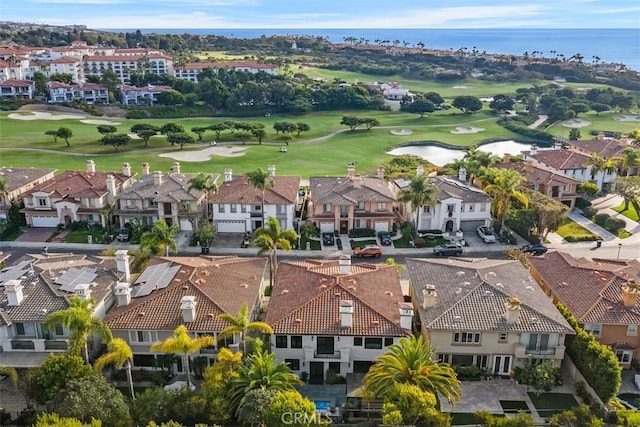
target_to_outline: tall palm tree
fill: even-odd
[[[156,255],[164,252],[166,256],[168,256],[170,247],[176,254],[178,251],[178,247],[175,239],[175,235],[178,231],[178,225],[174,224],[170,226],[162,219],[155,223],[150,231],[146,232],[141,236],[140,245],[140,249],[143,250],[147,249],[152,253]]]
[[[276,362],[275,357],[275,353],[268,353],[262,349],[262,346],[257,346],[253,353],[244,359],[237,371],[238,377],[233,380],[230,389],[230,397],[232,407],[238,409],[241,405],[245,396],[249,391],[258,389],[262,390],[285,391],[294,389],[294,386],[304,384],[296,374],[292,373],[288,365],[283,362]]]
[[[424,175],[419,175],[411,178],[409,185],[401,190],[399,194],[399,200],[405,203],[410,203],[411,205],[412,214],[416,214],[415,221],[416,230],[420,228],[420,211],[423,206],[427,205],[433,207],[437,204],[437,199],[436,197],[439,191],[436,187],[432,186],[428,177]]]
[[[7,376],[10,380],[14,388],[16,388],[17,387],[19,378],[16,369],[12,368],[13,367],[0,366],[0,375]]]
[[[131,362],[133,355],[133,353],[126,341],[120,338],[113,338],[108,344],[108,352],[99,357],[94,363],[94,370],[100,374],[106,365],[113,364],[119,369],[125,368],[129,385],[132,400],[135,400],[135,393],[133,384]]]
[[[512,169],[498,169],[494,171],[490,167],[490,172],[493,173],[494,181],[485,187],[484,191],[493,195],[492,209],[496,217],[500,219],[500,231],[504,230],[504,225],[506,216],[511,199],[516,199],[526,207],[528,204],[528,200],[525,194],[519,191],[520,186],[526,178],[517,171]]]
[[[172,335],[161,342],[154,343],[150,348],[150,352],[161,352],[167,354],[180,354],[184,356],[185,366],[187,378],[187,388],[191,388],[191,375],[190,370],[189,355],[198,351],[203,347],[216,345],[213,337],[208,335],[192,338],[185,325],[180,325],[174,330]]]
[[[216,192],[218,190],[218,186],[212,181],[212,177],[210,174],[200,173],[198,175],[190,179],[188,182],[189,185],[187,191],[191,191],[193,189],[204,192],[206,204],[205,205],[205,215],[208,221],[210,220],[209,211],[209,195]]]
[[[53,312],[48,315],[43,324],[46,328],[53,329],[56,325],[60,324],[71,332],[69,339],[69,352],[73,354],[83,354],[86,363],[89,363],[88,340],[91,335],[97,334],[107,343],[111,341],[112,337],[111,331],[100,319],[93,316],[93,310],[95,306],[95,301],[91,298],[84,300],[77,296],[72,296],[69,301],[69,307],[65,309]]]
[[[593,153],[590,158],[585,164],[585,166],[591,166],[591,179],[596,181],[596,176],[599,172],[603,172],[608,169],[612,169],[616,167],[617,163],[620,159],[618,158],[605,159],[596,153]],[[604,175],[603,173],[599,183],[596,184],[602,189],[604,179]]]
[[[227,313],[223,313],[218,316],[219,319],[229,323],[229,326],[225,327],[218,335],[218,339],[224,339],[231,336],[239,335],[243,346],[243,354],[246,354],[246,334],[253,332],[263,332],[271,335],[275,332],[272,329],[266,322],[256,321],[251,322],[249,316],[248,308],[247,304],[243,304],[237,316]]]
[[[264,171],[262,168],[258,168],[254,171],[248,172],[246,176],[250,184],[262,193],[261,202],[261,206],[263,217],[263,224],[266,223],[266,216],[264,207],[265,197],[265,193],[268,188],[273,188],[274,184],[273,178],[269,175],[268,171]]]
[[[291,250],[292,244],[297,238],[297,233],[291,229],[282,230],[279,220],[273,217],[269,217],[266,221],[265,225],[256,230],[256,238],[253,242],[254,245],[259,247],[258,256],[269,251],[270,261],[270,285],[272,285],[277,266],[277,250],[280,249],[287,251]]]
[[[433,348],[421,337],[410,336],[401,338],[399,343],[389,346],[386,352],[377,358],[375,364],[370,368],[363,381],[366,390],[365,394],[375,398],[383,398],[393,387],[395,383],[400,383],[416,385],[422,390],[426,392],[438,393],[445,397],[450,403],[460,398],[461,392],[460,384],[454,371],[449,364],[445,364],[432,360]]]
[[[632,167],[636,167],[640,166],[640,149],[630,147],[626,147],[622,152],[622,157],[621,155],[622,163],[622,169],[626,176],[628,176]]]

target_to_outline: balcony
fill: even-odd
[[[263,213],[260,211],[250,211],[250,217],[254,218],[257,217],[263,217]]]
[[[552,358],[562,357],[564,350],[564,346],[551,347],[543,348],[538,347],[536,348],[531,348],[525,345],[517,345],[515,351],[515,356],[518,358],[524,358],[530,356],[552,356]]]
[[[35,350],[35,344],[33,341],[29,340],[12,340],[11,343],[11,349],[14,350]]]
[[[338,350],[338,352],[328,353],[320,353],[316,351],[314,351],[314,358],[321,359],[339,359],[341,358],[341,354]]]
[[[58,340],[45,340],[44,344],[45,346],[45,350],[67,350],[68,346],[66,341]]]

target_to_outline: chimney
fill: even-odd
[[[341,254],[339,260],[340,275],[346,275],[350,274],[351,258],[352,257],[348,254]]]
[[[109,194],[108,195],[108,200],[114,200],[117,194],[116,178],[111,174],[110,174],[108,175],[107,175],[105,183],[106,183],[106,187]]]
[[[352,325],[354,309],[353,305],[353,301],[349,300],[340,300],[339,310],[341,321],[341,326],[346,328],[347,327],[351,327]]]
[[[87,160],[86,165],[86,169],[87,173],[95,173],[96,171],[95,166],[95,162],[92,160]]]
[[[232,169],[230,168],[226,168],[224,171],[224,182],[228,182],[232,181]]]
[[[426,284],[424,289],[422,290],[423,300],[423,309],[434,307],[437,303],[438,299],[437,293],[434,285]]]
[[[174,162],[172,165],[172,173],[176,174],[180,174],[180,163],[178,162]]]
[[[10,280],[4,283],[4,287],[8,302],[8,306],[19,306],[23,299],[23,293],[22,291],[23,287],[22,283],[18,280]]]
[[[150,171],[150,167],[149,163],[145,162],[141,164],[142,175],[144,176],[149,175]]]
[[[503,156],[502,162],[505,163],[510,163],[511,161],[511,154],[507,153],[506,152]]]
[[[119,250],[115,252],[116,258],[116,263],[117,271],[124,273],[124,278],[125,282],[130,282],[130,275],[129,256],[127,250]]]
[[[400,325],[403,329],[412,330],[412,324],[414,313],[413,307],[411,303],[404,302],[400,304],[399,313],[400,311]]]
[[[618,140],[620,144],[627,145],[631,144],[631,142],[628,134],[625,133],[620,136],[619,140]]]
[[[123,163],[122,166],[122,174],[126,176],[126,177],[130,177],[132,176],[131,165],[128,163]]]
[[[521,303],[519,299],[515,297],[511,297],[506,299],[505,306],[505,317],[506,321],[510,324],[517,323],[519,318],[522,307],[521,308]]]
[[[118,306],[126,306],[130,304],[131,300],[131,289],[128,282],[117,282],[114,292],[117,299]]]
[[[182,312],[183,320],[186,323],[194,322],[196,318],[196,305],[195,296],[182,296],[180,307]]]
[[[153,175],[154,185],[157,186],[161,186],[162,184],[163,179],[163,175],[161,171],[155,171]]]
[[[276,166],[274,165],[269,165],[268,168],[268,174],[270,177],[274,177],[276,172]]]
[[[379,166],[377,169],[377,177],[380,179],[384,179],[385,168],[383,166]]]
[[[416,176],[422,176],[424,173],[424,167],[422,165],[418,165],[416,169]]]
[[[535,155],[537,154],[538,148],[536,145],[532,145],[531,147],[530,145],[530,155],[534,156]]]
[[[640,288],[637,282],[633,279],[629,279],[622,287],[622,299],[624,306],[628,307],[632,307],[637,304],[638,296],[640,292]]]
[[[86,283],[82,284],[79,284],[74,287],[74,295],[78,296],[83,301],[85,301],[89,299],[91,294],[90,284]]]
[[[527,160],[524,166],[524,171],[525,173],[529,173],[531,172],[533,168],[532,163],[533,165],[533,161],[531,160]]]
[[[355,166],[353,163],[349,163],[347,166],[347,176],[349,179],[353,179],[355,174]]]
[[[467,172],[465,168],[463,167],[464,168],[460,168],[458,172],[458,177],[459,181],[464,182],[466,182],[467,178]]]
[[[600,141],[604,140],[605,138],[605,136],[604,132],[599,132],[597,135],[597,140]]]

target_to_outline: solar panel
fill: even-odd
[[[0,286],[3,286],[6,282],[10,280],[14,280],[18,279],[29,272],[31,270],[30,261],[23,261],[18,264],[14,266],[8,267],[0,271]]]
[[[81,268],[70,268],[61,276],[55,280],[55,283],[61,285],[60,290],[67,292],[73,293],[77,284],[87,284],[92,283],[97,276],[95,268],[83,267]]]
[[[132,287],[132,297],[139,297],[149,295],[154,290],[166,288],[180,269],[180,265],[173,266],[168,262],[149,267],[142,273],[135,283],[137,286]]]

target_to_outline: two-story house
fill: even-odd
[[[491,209],[492,197],[466,180],[466,171],[463,167],[459,172],[458,177],[448,176],[435,176],[429,178],[432,186],[437,189],[436,205],[425,205],[415,209],[408,203],[398,203],[398,209],[406,218],[412,217],[417,230],[440,230],[444,232],[454,232],[458,230],[475,232],[477,226],[490,225],[491,221]],[[409,185],[409,181],[401,178],[393,181],[396,193],[400,192]],[[423,166],[418,166],[416,173],[420,177],[424,172]]]
[[[127,85],[122,85],[118,86],[121,103],[125,105],[148,105],[152,106],[158,103],[158,95],[164,92],[172,91],[172,86],[158,85],[153,85],[149,84],[146,86],[138,87]]]
[[[391,231],[396,218],[394,211],[395,196],[383,176],[383,171],[380,167],[377,177],[355,175],[355,164],[348,164],[346,177],[311,177],[310,182],[308,212],[308,220],[314,223],[323,232],[333,232],[337,230],[341,233],[346,233],[351,229],[368,228],[386,232]]]
[[[142,174],[139,180],[135,181],[127,190],[121,192],[116,198],[116,209],[114,214],[118,216],[121,227],[134,218],[139,219],[142,224],[151,226],[162,218],[167,224],[179,224],[181,230],[192,230],[200,217],[204,217],[206,198],[206,194],[202,191],[194,189],[189,190],[189,181],[198,174],[181,173],[179,162],[174,162],[172,166],[172,172],[167,174],[160,171],[150,172],[150,164],[145,162],[142,166]],[[130,171],[130,164],[124,163],[122,169]],[[213,173],[213,183],[218,179],[218,175]]]
[[[224,172],[224,180],[216,193],[210,196],[210,200],[215,226],[218,233],[242,233],[255,230],[263,225],[263,221],[270,217],[278,218],[282,229],[293,229],[296,210],[298,203],[300,180],[300,176],[277,176],[275,165],[268,165],[269,179],[272,185],[265,189],[264,193],[253,186],[246,176],[233,176],[232,169],[227,168]]]
[[[108,87],[105,85],[92,83],[86,83],[68,84],[55,81],[47,83],[49,94],[49,103],[69,102],[77,99],[85,103],[90,104],[98,103],[105,104],[109,104],[109,94]]]
[[[217,318],[224,313],[237,316],[244,303],[248,308],[250,322],[257,319],[266,284],[267,258],[211,257],[196,257],[158,257],[151,260],[148,267],[138,276],[118,283],[114,289],[118,304],[107,315],[105,322],[115,337],[125,339],[133,350],[133,368],[151,369],[157,366],[156,357],[161,355],[150,352],[150,346],[169,337],[177,326],[184,325],[193,336],[210,335],[215,338],[229,324]],[[216,346],[201,349],[198,355],[213,361],[220,347],[228,347],[233,350],[238,351],[240,337],[216,340]],[[183,359],[179,356],[173,367],[174,372],[184,373]]]
[[[414,308],[417,314],[416,326],[422,336],[427,339],[435,350],[434,355],[439,361],[462,366],[474,365],[497,376],[509,376],[514,367],[523,365],[528,358],[553,360],[559,366],[564,356],[566,335],[575,333],[556,308],[550,298],[546,297],[521,263],[515,260],[469,259],[451,259],[407,259],[407,267],[411,280],[410,290]]]
[[[6,191],[0,194],[0,218],[6,218],[8,209],[12,203],[19,204],[22,200],[22,195],[37,185],[53,178],[56,169],[40,168],[12,168],[2,166],[0,169],[0,177],[5,180],[6,186]]]
[[[593,140],[575,140],[566,141],[570,149],[583,153],[589,156],[596,154],[606,160],[622,157],[622,153],[625,148],[629,147],[628,141],[626,137],[618,139],[605,137],[604,133],[600,132]],[[618,174],[618,168],[611,168],[605,170],[602,175],[593,174],[594,178],[592,180],[598,184],[603,191],[608,191]]]
[[[35,82],[30,80],[9,79],[4,81],[0,82],[0,98],[23,99],[33,99],[34,94],[35,90]]]
[[[546,294],[567,307],[584,330],[592,334],[600,343],[610,346],[615,353],[621,365],[625,368],[630,368],[632,360],[640,358],[640,304],[638,300],[640,279],[640,264],[639,260],[605,259],[596,258],[592,260],[576,257],[564,252],[551,251],[540,257],[530,257],[531,274]]]
[[[106,219],[102,213],[109,203],[115,200],[118,194],[129,187],[133,180],[130,170],[124,169],[122,173],[96,171],[95,164],[92,160],[88,160],[86,171],[66,171],[34,187],[23,195],[25,206],[21,211],[25,216],[28,227],[57,227],[59,223],[67,225],[73,222],[84,221],[105,225]]]
[[[34,255],[0,271],[0,365],[18,368],[30,368],[38,366],[52,353],[66,352],[71,331],[61,325],[57,325],[50,330],[44,327],[43,323],[49,314],[70,307],[70,297],[77,296],[82,299],[94,298],[95,304],[93,316],[104,319],[106,312],[113,304],[112,288],[119,279],[125,280],[129,268],[127,251],[118,251],[116,258],[69,254],[44,254]],[[96,341],[93,350],[100,344]]]
[[[307,372],[311,383],[323,383],[326,371],[330,370],[342,376],[353,373],[366,373],[377,357],[383,354],[388,346],[399,341],[401,337],[411,333],[413,310],[409,303],[404,303],[401,286],[395,267],[383,264],[351,264],[350,255],[342,255],[339,260],[314,260],[282,262],[278,268],[265,321],[273,328],[274,334],[271,339],[272,348],[278,360],[286,362],[295,373]]]

